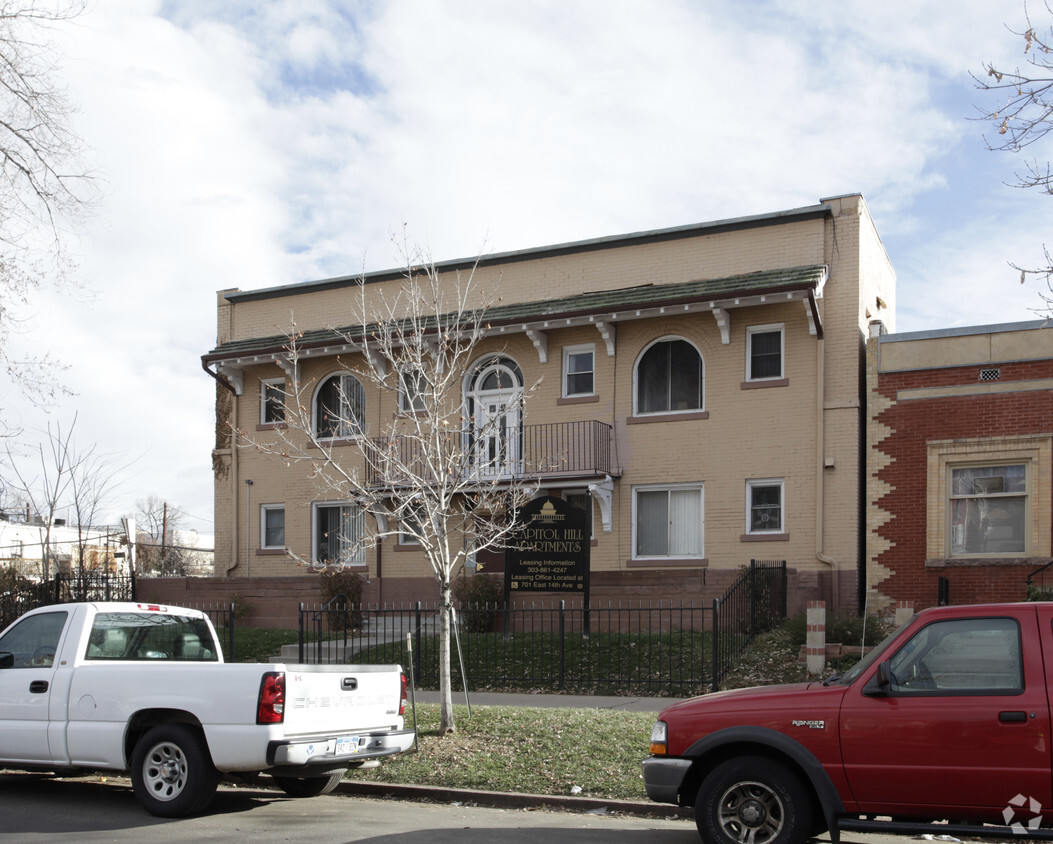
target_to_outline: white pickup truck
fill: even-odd
[[[268,773],[291,796],[313,796],[333,790],[349,768],[378,764],[377,759],[409,749],[415,733],[404,728],[406,685],[400,666],[337,666],[224,663],[210,619],[197,610],[132,603],[82,603],[41,607],[22,616],[0,634],[0,768],[36,771],[129,771],[137,800],[152,814],[173,818],[204,810],[213,797],[222,774]]]

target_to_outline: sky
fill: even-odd
[[[199,361],[216,343],[216,290],[253,289],[400,266],[394,239],[403,230],[436,261],[816,205],[822,197],[863,193],[898,277],[897,332],[1033,320],[1042,306],[1037,283],[1022,285],[1011,263],[1039,266],[1049,234],[1051,197],[1009,186],[1023,160],[984,148],[986,125],[971,118],[994,102],[969,77],[987,60],[1013,69],[1021,64],[1025,0],[840,0],[471,0],[89,0],[87,11],[55,31],[60,78],[77,110],[72,120],[100,186],[99,202],[72,241],[75,287],[40,291],[19,341],[29,350],[50,350],[68,367],[60,375],[73,393],[43,411],[4,386],[0,398],[29,447],[47,426],[75,424],[74,440],[123,467],[111,485],[105,513],[111,523],[153,495],[183,513],[183,526],[211,534],[215,384]],[[1048,27],[1049,13],[1033,0],[1027,6]],[[1049,144],[1031,150],[1042,161],[1053,158]]]

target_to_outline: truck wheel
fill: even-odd
[[[344,771],[338,771],[326,776],[314,777],[300,777],[274,776],[273,778],[285,793],[293,797],[313,797],[327,794],[333,791],[342,780],[344,775]]]
[[[200,812],[210,803],[216,791],[220,776],[213,764],[203,736],[199,731],[185,724],[163,724],[150,729],[136,744],[132,757],[131,777],[135,796],[142,806],[151,814],[163,817],[181,817]]]
[[[696,823],[702,839],[709,844],[802,844],[810,836],[813,825],[812,801],[800,779],[783,764],[764,757],[748,756],[729,760],[717,766],[704,780],[699,791],[695,807]]]

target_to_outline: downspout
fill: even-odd
[[[239,463],[236,457],[237,451],[232,432],[231,461],[230,475],[231,479],[231,516],[232,528],[231,565],[225,570],[225,576],[229,577],[238,564],[240,528],[239,521],[240,508],[238,504],[238,475]],[[206,361],[202,358],[202,368],[221,385],[231,392],[236,402],[238,395],[234,387],[217,372],[213,372]]]
[[[821,333],[817,340],[817,356],[816,375],[817,385],[816,408],[816,522],[815,526],[816,538],[816,559],[828,566],[831,572],[831,613],[837,613],[839,608],[839,570],[838,561],[824,553],[825,526],[824,521],[825,500],[824,496],[825,452],[825,341]]]

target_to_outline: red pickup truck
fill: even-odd
[[[844,830],[910,834],[937,833],[959,836],[1053,838],[1050,685],[1053,680],[1053,602],[943,607],[921,611],[844,674],[818,682],[727,691],[691,699],[665,708],[651,732],[650,757],[642,763],[647,795],[656,802],[693,806],[700,835],[707,844],[798,844],[827,829],[835,844]]]

